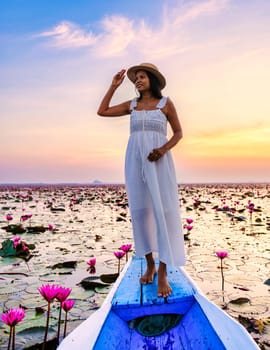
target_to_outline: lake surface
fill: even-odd
[[[113,253],[123,244],[133,243],[132,230],[124,185],[41,185],[26,186],[0,186],[0,243],[9,238],[14,238],[14,234],[6,231],[7,222],[6,215],[11,214],[13,218],[9,225],[20,224],[22,214],[32,214],[31,218],[22,223],[28,231],[19,235],[27,244],[35,244],[32,257],[27,264],[20,258],[8,257],[0,258],[0,312],[20,305],[26,309],[26,319],[16,327],[16,349],[24,349],[43,340],[46,313],[37,313],[36,308],[43,307],[46,311],[46,303],[37,290],[43,284],[59,284],[73,289],[69,297],[77,302],[74,307],[68,314],[68,333],[77,326],[101,305],[110,288],[97,286],[91,290],[85,290],[78,282],[92,275],[93,281],[100,282],[99,276],[103,274],[113,274],[117,272],[118,262]],[[270,247],[269,243],[270,225],[270,184],[221,184],[217,185],[179,185],[179,208],[181,212],[183,232],[188,233],[185,227],[187,218],[193,219],[192,228],[186,241],[187,271],[208,298],[224,309],[233,317],[242,321],[262,348],[270,349],[270,288],[269,284],[270,272]],[[57,331],[58,303],[52,303],[49,337],[53,338]],[[215,256],[216,251],[228,251],[228,257],[224,259],[224,293],[221,289],[221,279],[220,260]],[[7,348],[8,336],[8,327],[0,321],[0,345]],[[91,275],[87,269],[87,262],[92,256],[97,259],[96,272]],[[29,227],[43,226],[46,232],[29,233]],[[57,263],[74,262],[74,267],[55,267]],[[248,208],[249,204],[254,204],[254,209],[251,214]],[[53,231],[47,229],[51,223],[54,227]],[[121,268],[125,262],[124,257],[121,261]]]

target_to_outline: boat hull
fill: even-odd
[[[236,350],[243,349],[247,350],[260,349],[242,326],[223,311],[207,299],[199,290],[183,269],[174,268],[168,269],[168,277],[173,290],[172,295],[167,298],[157,297],[157,282],[155,278],[153,284],[141,285],[139,279],[145,269],[145,259],[133,258],[126,267],[100,309],[92,315],[81,325],[70,334],[59,346],[60,350],[75,348],[67,346],[75,345],[82,349],[109,350],[135,350],[140,349],[159,350],[221,350],[225,349]]]

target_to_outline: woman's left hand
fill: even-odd
[[[155,148],[157,149],[153,149],[152,152],[150,152],[147,158],[150,162],[158,161],[164,154],[166,152],[161,148]]]

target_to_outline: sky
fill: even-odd
[[[115,183],[124,183],[124,157],[129,134],[129,116],[114,118],[104,118],[97,116],[98,105],[110,85],[113,75],[121,69],[144,62],[153,62],[165,76],[167,81],[163,94],[170,97],[176,108],[183,131],[183,139],[172,149],[178,183],[242,182],[270,182],[270,8],[270,0],[139,0],[135,1],[111,0],[0,0],[0,183],[62,183],[69,182],[88,183],[96,180]],[[129,100],[136,96],[133,84],[126,78],[113,97],[112,104]]]

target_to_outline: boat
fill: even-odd
[[[183,268],[167,268],[168,279],[173,291],[171,295],[166,298],[157,296],[157,278],[150,284],[143,285],[139,283],[139,279],[146,267],[145,259],[132,257],[125,266],[100,308],[92,314],[76,328],[60,343],[58,350],[88,350],[92,349],[97,350],[182,350],[254,350],[259,348],[245,328],[220,308],[206,298]]]

